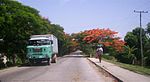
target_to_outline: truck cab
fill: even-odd
[[[54,41],[54,36],[52,35],[53,36],[49,35],[34,35],[34,36],[32,35],[28,42],[27,49],[27,57],[29,61],[30,64],[36,63],[40,63],[44,61],[47,61],[47,64],[50,65],[52,59],[55,59],[51,57],[57,57],[52,55],[56,54],[55,55],[57,54],[54,53],[56,50],[54,50],[54,48],[57,49],[57,53],[58,53],[58,45],[56,45],[57,44],[56,39],[57,39],[56,37]],[[54,44],[55,42],[55,45]]]

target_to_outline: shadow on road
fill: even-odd
[[[71,58],[85,58],[89,56],[77,54],[71,54],[69,55],[65,55],[64,58],[68,57]]]
[[[41,62],[43,63],[35,63],[31,65],[32,64],[26,63],[22,64],[17,67],[31,67],[35,66],[33,67],[40,66],[47,66],[47,63],[45,62]]]

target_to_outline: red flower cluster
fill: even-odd
[[[87,30],[83,32],[83,33],[87,35],[88,36],[85,36],[83,40],[88,42],[89,43],[93,43],[94,42],[102,44],[107,47],[108,46],[110,46],[115,47],[113,48],[117,50],[115,51],[120,51],[118,52],[123,51],[123,47],[125,43],[122,39],[121,41],[120,38],[119,38],[115,35],[119,33],[114,31],[113,31],[109,29],[93,29],[91,30]]]

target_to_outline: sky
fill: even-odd
[[[147,23],[150,22],[150,4],[150,0],[17,0],[20,2],[25,5],[30,6],[36,9],[40,12],[40,15],[49,19],[52,23],[61,25],[64,29],[65,32],[71,34],[71,33],[75,33],[86,30],[98,28],[102,29],[103,28],[108,28],[119,33],[118,36],[122,38],[126,35],[126,33],[133,30],[134,28],[139,27],[139,23],[140,17],[139,13],[134,13],[134,10],[141,11],[148,11],[149,13],[143,13],[142,16],[142,27],[145,28],[146,28]]]

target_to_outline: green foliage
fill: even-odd
[[[150,23],[147,24],[147,29],[146,29],[148,34],[150,35]]]
[[[134,29],[133,28],[132,32],[128,32],[125,37],[124,39],[126,43],[128,46],[125,47],[125,51],[124,53],[125,57],[122,58],[126,58],[132,61],[132,64],[139,64],[137,65],[141,64],[141,52],[140,48],[141,50],[140,41],[140,30],[141,28],[138,27]],[[150,65],[150,55],[149,57],[150,50],[150,46],[149,48],[150,44],[150,37],[149,39],[150,30],[149,32],[150,27],[150,23],[148,23],[147,26],[147,28],[145,29],[142,28],[142,34],[143,47],[144,57],[145,65]]]
[[[124,39],[126,41],[124,42],[128,42],[127,43],[130,47],[135,46],[135,43],[138,43],[138,39],[136,35],[133,34],[133,32],[127,32],[127,33]]]
[[[114,60],[115,59],[114,56],[111,56],[107,53],[106,53],[102,55],[102,58],[109,60]]]
[[[3,62],[3,58],[2,60],[0,56],[0,69],[4,68],[5,66],[5,64]]]
[[[86,54],[90,56],[94,56],[95,55],[94,51],[95,53],[94,49],[93,49],[91,44],[80,44],[81,48],[82,51]]]
[[[131,64],[135,64],[135,63],[137,60],[136,55],[135,57],[134,51],[138,49],[134,47],[135,46],[131,47],[128,45],[124,47],[124,52],[120,53],[117,55],[116,56],[116,57],[119,62]]]
[[[96,49],[95,45],[88,43],[85,41],[83,41],[83,39],[86,35],[82,33],[77,33],[79,34],[72,34],[73,39],[75,39],[78,44],[79,42],[79,44],[76,50],[78,49],[82,51],[84,52],[82,53],[86,53],[85,54],[90,56],[91,57],[95,56],[95,53]]]
[[[9,67],[13,66],[13,63],[9,61],[8,62],[7,60],[6,65]]]
[[[110,56],[114,56],[115,57],[117,53],[115,49],[113,47],[109,46],[110,47],[104,47],[105,51],[104,49],[104,53],[109,53]]]

